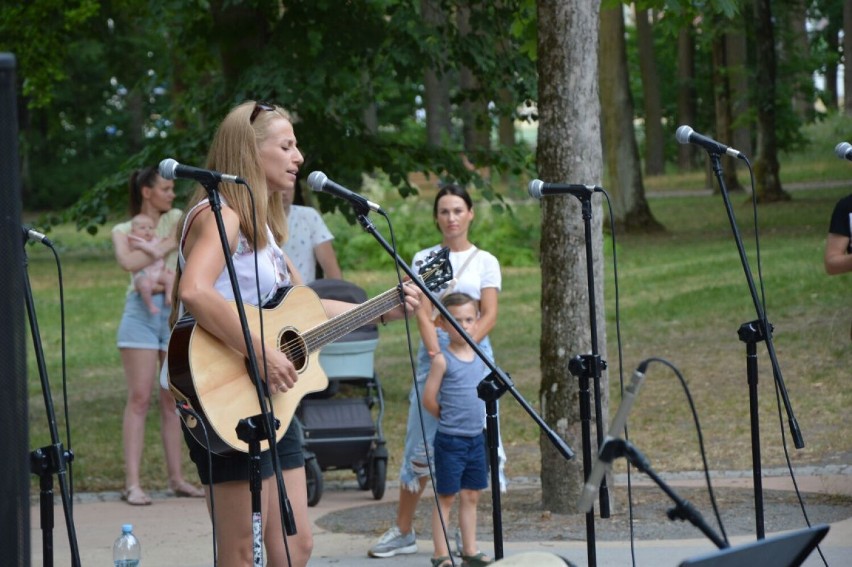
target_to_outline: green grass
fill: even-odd
[[[755,320],[755,310],[720,197],[687,197],[654,200],[651,207],[671,232],[664,236],[630,238],[619,258],[626,360],[634,362],[653,355],[667,358],[683,371],[695,398],[713,464],[719,467],[750,468],[748,389],[746,378],[746,346],[736,335],[741,324]],[[848,462],[850,446],[846,440],[829,434],[832,427],[844,428],[844,405],[851,400],[843,383],[849,376],[849,328],[852,318],[848,277],[826,277],[821,264],[828,213],[847,189],[795,191],[793,203],[760,207],[762,258],[768,318],[775,328],[774,339],[781,373],[807,446],[802,452],[791,449],[795,460],[803,462]],[[695,437],[680,388],[671,372],[655,367],[631,422],[633,439],[639,447],[650,447],[649,455],[671,469],[696,469]],[[775,402],[771,365],[763,343],[758,346],[764,466],[781,466],[783,462],[777,417],[773,418]],[[751,222],[748,202],[734,202],[754,278],[758,276],[752,231],[744,226]],[[613,308],[608,304],[610,357],[613,353]],[[611,282],[607,298],[612,299]]]
[[[669,229],[664,235],[618,237],[618,264],[625,375],[651,355],[666,358],[683,372],[696,403],[713,468],[751,468],[745,345],[736,338],[739,326],[756,318],[721,197],[703,195],[654,198],[650,203],[654,215]],[[793,202],[760,207],[762,258],[769,319],[775,326],[775,343],[782,373],[807,446],[800,452],[790,447],[795,463],[849,462],[852,443],[844,434],[851,397],[847,385],[850,363],[849,327],[852,317],[848,276],[827,277],[822,270],[822,253],[830,210],[848,188],[795,190]],[[72,424],[75,482],[79,490],[119,489],[122,485],[121,419],[125,396],[124,378],[114,340],[128,277],[114,262],[107,230],[92,238],[63,225],[49,234],[61,250],[68,333],[68,402]],[[536,240],[540,229],[537,203],[519,203],[511,220],[479,209],[473,234],[484,248],[497,252],[505,264],[498,325],[492,335],[497,362],[513,378],[520,393],[536,409],[539,404],[540,271],[527,260],[513,266],[497,248],[517,230]],[[675,375],[660,365],[650,366],[646,385],[630,418],[631,440],[647,454],[657,470],[694,470],[699,466],[693,425]],[[375,363],[385,391],[384,433],[390,450],[389,476],[395,479],[401,455],[411,378],[404,325],[397,323],[382,329]],[[56,268],[48,251],[39,245],[26,247],[58,420],[63,425]],[[539,430],[509,394],[501,401],[501,424],[511,476],[537,476]],[[780,466],[783,462],[770,361],[762,344],[758,348],[763,466]],[[386,206],[398,227],[397,238],[413,249],[436,241],[427,204],[410,202]],[[146,435],[142,483],[153,489],[166,487],[156,407],[151,408]],[[371,296],[393,285],[395,277],[388,259],[383,267],[366,269],[348,249],[342,255],[345,276],[367,289]],[[607,330],[612,406],[618,402],[618,364],[612,259],[608,248],[605,257]],[[50,443],[38,375],[32,361],[29,370],[31,448]],[[736,196],[734,206],[755,277],[757,271],[749,200]],[[334,219],[339,246],[350,241],[361,229]],[[375,249],[379,245],[363,243],[362,249]]]

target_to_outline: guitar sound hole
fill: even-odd
[[[301,336],[296,331],[284,331],[280,338],[280,349],[294,365],[297,371],[301,371],[306,364],[308,356],[307,348],[305,343]]]

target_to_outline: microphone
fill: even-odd
[[[694,144],[702,147],[712,153],[720,154],[724,153],[736,158],[745,159],[745,155],[735,149],[720,143],[713,139],[696,132],[689,125],[681,125],[676,131],[676,138],[679,143],[684,144]]]
[[[540,199],[544,196],[551,195],[570,194],[579,197],[588,197],[594,192],[602,192],[601,187],[593,185],[548,183],[535,179],[529,182],[528,189],[529,195],[534,198]]]
[[[309,174],[307,181],[309,186],[316,192],[324,192],[348,201],[360,212],[365,212],[369,209],[383,214],[384,213],[379,205],[368,200],[361,195],[354,192],[340,185],[329,179],[327,175],[320,171],[315,171]]]
[[[23,224],[22,228],[24,241],[31,240],[35,242],[40,242],[45,245],[52,248],[53,244],[51,240],[43,234]]]
[[[245,181],[236,175],[225,174],[212,170],[208,170],[180,164],[175,160],[171,158],[166,158],[159,163],[159,174],[165,179],[172,180],[180,178],[193,180],[203,184],[210,181],[218,183],[224,182],[247,185]]]
[[[852,161],[852,144],[845,142],[840,142],[835,148],[835,152],[838,158]]]
[[[604,456],[606,444],[620,435],[626,424],[628,415],[635,401],[644,378],[649,361],[647,360],[641,363],[632,376],[630,384],[625,388],[622,400],[608,433],[603,441],[590,474],[586,482],[578,504],[579,509],[588,513],[591,509],[606,471],[610,469],[613,458]]]

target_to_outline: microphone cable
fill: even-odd
[[[74,496],[73,459],[71,424],[70,413],[68,401],[67,356],[66,340],[67,334],[65,308],[64,279],[60,257],[52,241],[46,237],[40,241],[51,250],[56,266],[59,297],[60,325],[60,344],[61,374],[63,406],[66,435],[66,449],[63,455],[56,455],[65,465],[67,476],[67,500],[62,501],[68,508],[67,519],[71,521],[68,527],[69,538],[73,537],[75,541],[71,541],[72,565],[80,565],[79,549],[76,540],[76,530],[73,520]],[[45,379],[49,385],[49,378],[45,375]],[[50,409],[46,408],[50,418]],[[59,482],[63,481],[60,475]]]
[[[73,511],[74,493],[73,470],[73,452],[71,444],[72,437],[70,415],[68,400],[67,359],[66,337],[67,337],[63,272],[59,255],[48,239],[44,243],[49,247],[54,256],[57,268],[57,277],[59,293],[61,349],[61,368],[63,404],[66,432],[66,441],[67,451],[71,458],[66,461],[66,465],[68,476],[69,500],[69,508]]]
[[[279,496],[279,512],[286,557],[288,564],[292,565],[287,528],[292,518],[293,536],[296,532],[295,518],[288,514],[289,506],[281,506],[282,501],[290,505],[283,479],[283,473],[277,450],[277,435],[274,428],[276,421],[270,390],[267,385],[266,397],[261,396],[259,400],[261,413],[264,419],[270,437],[269,448],[277,488]],[[245,182],[251,205],[253,238],[253,255],[255,275],[255,288],[258,304],[257,304],[261,356],[264,377],[268,377],[268,369],[266,351],[264,315],[264,310],[261,299],[259,276],[258,243],[258,228],[255,199],[251,186]],[[286,267],[286,257],[284,261]],[[307,351],[304,355],[308,355]]]
[[[613,259],[612,263],[613,269],[614,293],[616,335],[618,364],[619,390],[623,399],[625,389],[623,365],[623,343],[621,331],[620,306],[620,290],[618,272],[616,226],[610,194],[602,187],[601,192],[606,200],[611,232],[611,246]],[[628,522],[630,534],[629,539],[632,565],[636,565],[634,530],[634,513],[633,509],[631,463],[627,459]],[[629,441],[629,435],[627,423],[625,423],[624,430],[625,441]]]
[[[412,371],[413,388],[417,405],[417,409],[426,462],[429,473],[430,482],[435,486],[433,461],[427,441],[423,413],[422,394],[417,382],[417,366],[413,352],[414,347],[411,336],[410,318],[407,310],[403,308],[406,337],[410,367]],[[452,567],[456,565],[450,546],[446,523],[440,508],[437,491],[433,491],[433,498],[438,515],[447,549],[450,550],[449,556]],[[380,209],[377,213],[385,219],[388,226],[390,238],[394,259],[398,257],[396,241],[392,221],[385,211]],[[395,269],[398,283],[401,287],[405,283],[399,266],[395,260]],[[404,486],[400,484],[400,490],[407,490]]]
[[[259,265],[257,245],[258,229],[255,198],[251,186],[245,183],[250,202],[254,248],[253,255],[255,278],[255,290],[258,301],[258,324],[261,343],[261,355],[264,377],[268,374],[265,339],[263,308],[260,304],[261,298],[259,278]],[[201,424],[204,436],[209,469],[211,475],[209,489],[211,523],[213,534],[213,547],[214,567],[217,563],[217,544],[216,540],[217,526],[215,514],[215,486],[212,480],[212,451],[207,430],[204,422],[196,412],[186,403],[177,402],[178,411],[183,414],[192,416]],[[277,451],[276,443],[270,443],[269,450],[279,495],[286,495],[283,489],[283,478]],[[285,550],[288,562],[292,564],[286,527],[289,523],[287,520],[285,507],[279,505]],[[274,408],[271,400],[268,405],[259,399],[261,414],[267,422],[265,425],[275,424]],[[277,435],[273,433],[273,438],[277,440]]]
[[[757,277],[760,290],[760,300],[762,307],[763,318],[761,322],[765,333],[772,334],[769,326],[766,305],[764,280],[762,271],[761,252],[759,230],[755,175],[751,162],[746,156],[742,154],[741,158],[746,164],[750,178],[752,198],[753,220],[754,227],[757,269]],[[806,524],[808,528],[812,527],[798,484],[793,468],[788,449],[784,425],[783,405],[780,388],[777,380],[773,380],[777,411],[779,422],[782,445],[785,461],[799,506]],[[818,543],[816,549],[825,566],[829,565]]]
[[[621,397],[624,397],[623,345],[620,314],[620,290],[618,273],[616,225],[610,195],[604,188],[601,192],[607,201],[612,239],[612,243],[615,317],[617,344],[619,385]],[[728,541],[718,508],[710,479],[703,439],[697,413],[688,387],[679,370],[666,360],[652,357],[643,361],[648,363],[654,361],[660,362],[670,367],[678,377],[684,389],[693,417],[696,427],[700,451],[709,495],[713,510],[724,540]],[[631,564],[636,566],[636,560],[632,474],[632,465],[627,458],[627,482],[629,535],[631,558]],[[626,422],[623,431],[625,441],[629,442],[629,429]]]
[[[667,360],[659,357],[650,357],[645,362],[658,362],[668,367],[673,371],[682,387],[694,421],[704,475],[713,512],[725,543],[729,544],[728,537],[721,518],[713,489],[708,467],[705,447],[702,430],[697,412],[687,382],[678,368],[673,364]]]

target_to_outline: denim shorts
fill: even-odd
[[[165,305],[165,297],[162,293],[153,295],[152,299],[154,303],[161,311],[156,314],[151,314],[139,294],[135,291],[127,294],[124,310],[117,334],[117,348],[141,349],[166,351],[169,342],[170,330],[168,323],[171,310],[170,306]]]
[[[249,454],[238,452],[227,455],[209,454],[212,464],[212,479],[207,449],[197,441],[183,423],[182,425],[185,440],[189,449],[190,457],[196,466],[201,484],[205,485],[225,482],[249,480]],[[282,470],[287,470],[301,468],[305,464],[302,448],[301,432],[297,421],[293,420],[283,436],[276,446]],[[261,455],[261,478],[266,479],[273,475],[272,459],[269,451],[264,451]]]
[[[438,494],[443,495],[457,494],[461,489],[474,490],[482,490],[488,487],[488,471],[486,455],[486,441],[484,433],[471,437],[466,437],[446,434],[438,431],[435,436],[434,442],[435,458],[435,489]]]

